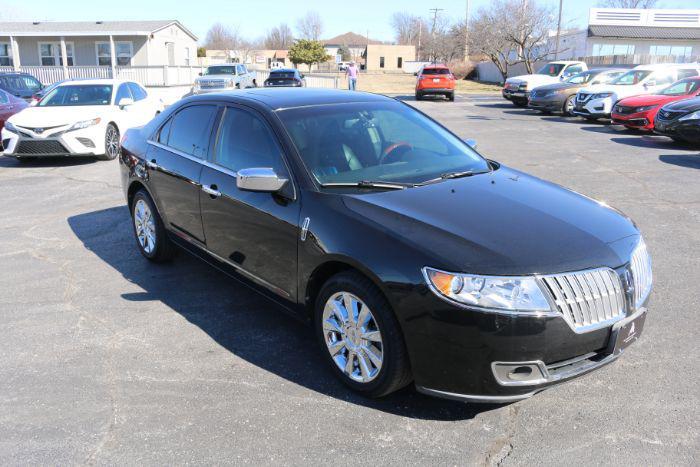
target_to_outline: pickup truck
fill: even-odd
[[[214,65],[207,67],[205,71],[196,79],[192,91],[193,94],[199,94],[244,88],[257,87],[256,76],[254,72],[248,71],[246,66],[242,64],[224,64],[222,65]]]
[[[584,62],[572,61],[556,61],[547,63],[534,74],[522,75],[506,79],[502,92],[503,97],[517,106],[522,107],[527,106],[529,98],[529,94],[532,89],[539,86],[556,83],[564,80],[575,74],[588,70],[587,66]]]

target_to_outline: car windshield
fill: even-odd
[[[675,96],[695,94],[700,90],[700,80],[696,79],[688,79],[679,81],[659,92],[660,95]]]
[[[292,72],[271,72],[270,74],[270,78],[276,79],[285,78],[294,78],[296,73]]]
[[[0,77],[0,82],[4,87],[13,91],[25,91],[36,92],[40,90],[42,86],[40,82],[31,76],[21,75],[16,75],[14,76],[6,76]]]
[[[38,105],[42,107],[53,106],[87,106],[110,105],[112,93],[113,85],[66,85],[58,87],[49,93]]]
[[[573,75],[564,81],[571,84],[584,84],[590,81],[593,76],[593,72],[586,71]]]
[[[541,68],[537,73],[538,74],[546,75],[554,77],[559,75],[565,65],[563,64],[547,64]]]
[[[394,102],[364,103],[313,106],[282,110],[278,112],[307,168],[320,184],[365,182],[413,184],[425,182],[448,174],[461,173],[477,174],[491,171],[488,162],[461,140],[427,117],[406,105]]]
[[[235,74],[235,66],[210,66],[205,70],[204,75],[210,75],[231,74]]]
[[[450,74],[450,73],[449,69],[445,68],[427,68],[423,69],[422,74],[427,75],[445,75]]]
[[[639,83],[653,72],[650,70],[632,70],[625,73],[614,80],[609,84],[618,85],[635,85]]]

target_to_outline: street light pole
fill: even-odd
[[[560,43],[561,24],[562,16],[562,8],[563,0],[559,0],[559,7],[558,18],[556,38],[556,45],[554,57],[554,60],[557,60],[559,51]]]
[[[465,27],[465,37],[464,58],[465,62],[469,60],[469,26],[470,0],[466,0],[466,4]]]

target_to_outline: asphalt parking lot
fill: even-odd
[[[3,464],[207,464],[220,463],[481,465],[544,464],[698,465],[700,458],[700,352],[698,348],[698,284],[700,280],[700,148],[678,146],[664,138],[619,131],[607,125],[543,115],[517,108],[499,98],[458,96],[456,103],[424,101],[415,104],[462,136],[476,139],[483,155],[611,204],[633,218],[642,230],[654,260],[655,290],[643,337],[617,362],[582,378],[538,394],[534,398],[506,406],[469,405],[424,397],[409,388],[382,400],[366,400],[351,393],[335,380],[316,351],[311,331],[262,298],[185,253],[168,265],[151,265],[136,250],[115,163],[86,160],[48,160],[22,164],[0,157],[0,198],[3,204],[0,240],[0,458]]]

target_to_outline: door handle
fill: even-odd
[[[215,185],[208,186],[204,185],[203,184],[201,188],[205,193],[209,194],[212,199],[215,198],[221,197],[221,192],[217,190],[217,186]]]
[[[160,166],[156,163],[156,159],[152,159],[151,161],[147,161],[146,164],[146,165],[149,169],[158,170],[160,169]]]

